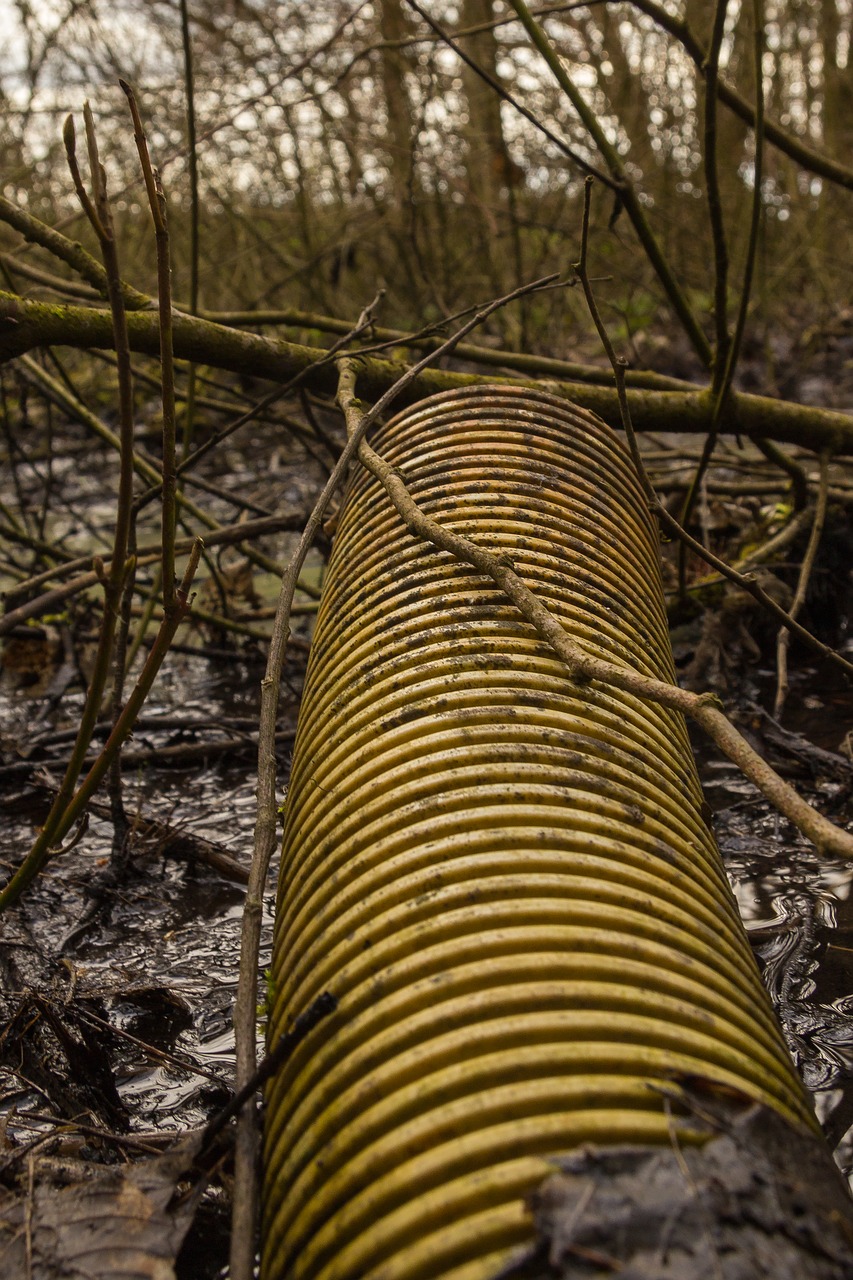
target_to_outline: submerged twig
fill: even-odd
[[[789,609],[789,616],[795,618],[804,604],[824,525],[828,498],[828,455],[822,452],[820,459],[820,478],[813,523],[806,551],[801,565],[794,597]],[[787,660],[791,633],[783,627],[777,636],[777,682],[773,713],[773,719],[780,721],[789,689]]]

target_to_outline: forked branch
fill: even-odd
[[[610,686],[679,712],[694,720],[783,816],[787,817],[821,853],[853,858],[853,835],[836,826],[807,803],[762,759],[724,715],[715,695],[693,693],[587,653],[571,636],[507,562],[496,558],[467,538],[445,528],[424,514],[412,497],[398,472],[362,439],[358,447],[358,460],[379,480],[409,531],[462,561],[495,583],[564,663],[571,677]],[[365,416],[355,394],[357,369],[352,360],[342,359],[340,365],[338,401],[344,413],[350,440],[361,438]]]

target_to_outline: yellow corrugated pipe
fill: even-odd
[[[533,1231],[524,1198],[550,1171],[549,1158],[589,1141],[670,1143],[671,1125],[658,1085],[676,1072],[697,1073],[763,1102],[793,1121],[815,1123],[777,1028],[709,830],[683,719],[674,713],[596,683],[579,685],[490,581],[408,535],[377,481],[359,470],[346,495],[317,623],[287,799],[271,995],[271,1039],[327,988],[338,999],[338,1010],[312,1031],[271,1085],[267,1099],[263,1267],[267,1280],[486,1280]],[[373,446],[400,470],[415,499],[430,516],[509,559],[573,635],[593,652],[660,678],[673,678],[655,532],[625,449],[604,423],[568,403],[533,391],[479,387],[430,398],[376,430]]]

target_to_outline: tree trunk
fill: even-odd
[[[380,49],[381,79],[386,113],[385,148],[388,169],[390,202],[399,208],[409,203],[413,161],[412,130],[412,108],[406,85],[406,77],[410,63],[405,50],[395,46],[411,33],[404,13],[402,0],[381,0],[379,11],[380,33],[382,41],[391,44]]]
[[[502,194],[509,188],[518,184],[520,173],[510,158],[503,132],[500,99],[488,83],[466,64],[461,72],[469,111],[466,132],[468,152],[468,180],[471,194],[494,225],[495,213],[501,203]],[[498,44],[494,29],[478,32],[460,41],[461,48],[494,80],[498,80]],[[492,21],[495,17],[493,0],[464,0],[462,8],[463,26],[467,28]]]

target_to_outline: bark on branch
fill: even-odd
[[[178,313],[174,317],[174,350],[176,358],[212,365],[219,368],[281,382],[302,373],[309,388],[333,396],[336,392],[336,371],[325,350],[268,338]],[[751,439],[767,438],[837,455],[853,455],[853,415],[734,392],[719,427],[721,434],[738,434]],[[110,349],[114,343],[109,312],[91,307],[46,304],[0,291],[0,363],[42,346]],[[426,368],[412,380],[398,403],[412,403],[436,392],[485,383],[543,387],[597,414],[618,430],[622,425],[616,388],[559,380],[540,381],[459,373]],[[714,398],[709,389],[697,387],[695,391],[661,391],[633,388],[628,391],[632,420],[637,431],[707,433],[713,420]],[[366,355],[361,360],[360,386],[367,399],[376,400],[400,378],[400,363]],[[156,358],[159,353],[159,327],[156,313],[137,311],[127,313],[130,349]]]

